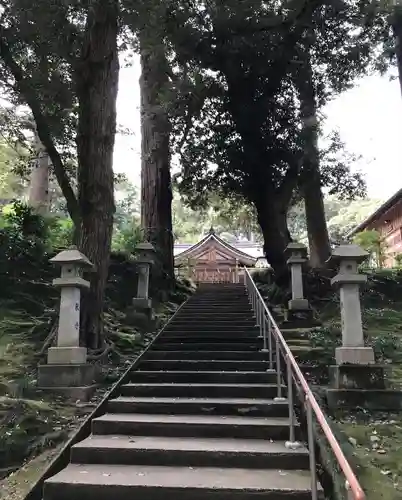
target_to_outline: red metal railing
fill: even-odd
[[[316,468],[315,445],[313,419],[314,415],[328,443],[345,478],[345,487],[351,500],[365,500],[366,496],[330,427],[302,372],[271,313],[265,303],[257,287],[248,270],[244,267],[245,283],[260,332],[260,336],[263,340],[263,350],[269,355],[269,367],[273,370],[273,343],[275,347],[277,383],[277,399],[282,399],[282,385],[281,352],[286,364],[290,428],[289,433],[289,442],[297,445],[295,438],[295,421],[293,403],[293,381],[303,392],[307,415],[308,443],[310,461],[312,500],[318,500],[318,485]]]

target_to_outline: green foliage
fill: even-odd
[[[378,231],[374,230],[365,230],[355,235],[353,239],[354,243],[360,246],[364,249],[369,253],[368,261],[373,262],[374,266],[372,267],[383,267],[384,259],[385,258],[386,244],[385,240]]]
[[[54,250],[62,250],[67,248],[73,244],[74,226],[73,221],[69,218],[64,217],[59,217],[48,217],[45,219],[48,224],[48,232],[49,230],[47,241],[50,248]]]
[[[179,193],[175,192],[172,207],[173,223],[175,240],[179,242],[196,243],[213,227],[215,232],[228,242],[232,242],[242,238],[249,240],[261,241],[261,231],[258,225],[255,211],[251,205],[246,203],[238,196],[231,196],[225,198],[223,194],[213,193],[209,194],[205,202],[198,206],[193,204]]]
[[[112,241],[112,251],[116,252],[120,252],[133,253],[135,248],[138,244],[144,240],[144,236],[138,220],[133,218],[131,221],[127,220],[127,221],[119,226],[115,225],[114,230]]]
[[[396,267],[396,268],[401,269],[402,269],[402,254],[397,254],[394,256]]]
[[[381,200],[371,199],[343,200],[334,196],[330,196],[324,200],[326,220],[331,240],[338,243],[344,241],[349,231],[350,231],[364,220],[381,204]],[[292,236],[296,241],[307,242],[307,232],[304,207],[302,203],[297,203],[290,208],[288,215],[288,223],[290,232]]]
[[[11,200],[21,195],[25,187],[23,179],[14,172],[18,164],[20,157],[19,151],[4,143],[0,142],[0,198],[3,200]]]
[[[322,327],[316,328],[309,332],[309,337],[312,347],[317,347],[321,348],[320,355],[320,364],[328,365],[333,364],[336,346],[337,347],[341,346],[342,342],[341,337],[341,332],[338,324],[328,324]]]
[[[295,184],[302,152],[298,98],[295,84],[301,73],[301,56],[305,49],[309,51],[313,68],[317,106],[320,110],[330,97],[350,86],[358,74],[364,73],[373,55],[371,32],[361,30],[366,14],[358,1],[321,4],[288,2],[282,11],[275,2],[242,2],[228,1],[224,6],[218,2],[195,2],[178,6],[175,14],[180,22],[168,27],[176,55],[177,67],[183,68],[179,75],[186,79],[187,87],[179,90],[185,94],[182,101],[188,103],[187,112],[178,117],[176,124],[183,169],[178,178],[181,190],[198,203],[205,199],[205,195],[214,189],[229,194],[237,194],[255,204],[260,196],[273,196]],[[330,146],[321,151],[322,183],[343,196],[362,191],[361,177],[349,173],[350,158],[342,157],[339,138],[334,133],[329,139]]]

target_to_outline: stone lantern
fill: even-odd
[[[50,260],[51,263],[61,266],[61,277],[53,280],[53,285],[61,289],[60,311],[57,338],[57,347],[50,348],[48,352],[48,364],[79,364],[86,363],[87,349],[79,346],[80,318],[81,289],[89,289],[90,283],[86,280],[82,278],[83,270],[93,270],[93,264],[80,252],[75,248],[70,249],[63,251]]]
[[[136,248],[136,253],[138,257],[136,259],[138,274],[137,295],[133,300],[133,304],[135,308],[147,311],[152,311],[152,302],[149,298],[149,288],[150,270],[155,261],[156,252],[152,244],[148,242],[140,243]]]
[[[339,268],[338,274],[331,280],[331,284],[339,289],[340,297],[341,318],[342,328],[342,347],[336,348],[336,364],[350,363],[355,364],[369,364],[374,363],[374,353],[372,347],[364,347],[364,341],[359,290],[360,286],[367,281],[367,276],[358,273],[358,265],[368,257],[368,253],[357,245],[342,245],[334,249],[329,264],[335,263]]]
[[[360,286],[367,281],[367,276],[358,273],[358,265],[368,257],[368,253],[357,245],[341,245],[334,249],[333,253],[328,262],[338,266],[339,272],[331,281],[332,285],[339,289],[341,314],[342,334],[342,347],[337,347],[335,355],[336,365],[330,367],[330,379],[332,388],[327,391],[328,404],[333,408],[364,406],[368,405],[372,408],[382,409],[384,396],[389,397],[391,391],[385,391],[384,367],[375,364],[374,352],[372,347],[365,346],[362,321],[360,298]]]
[[[86,256],[79,252],[74,246],[69,249],[61,252],[49,261],[61,267],[61,276],[53,280],[53,285],[61,289],[59,320],[55,347],[51,347],[48,351],[47,365],[39,365],[38,383],[41,388],[55,390],[80,399],[85,399],[94,387],[93,383],[95,378],[95,366],[87,364],[87,348],[79,346],[80,330],[80,314],[81,290],[90,287],[90,283],[82,277],[83,270],[93,270],[93,266]]]
[[[290,300],[288,305],[290,311],[305,311],[309,310],[309,304],[308,300],[304,298],[302,268],[307,261],[307,247],[300,243],[296,242],[292,242],[288,244],[284,254],[288,257],[287,263],[290,267],[291,277],[292,299]]]

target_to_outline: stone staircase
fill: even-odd
[[[109,401],[106,414],[92,421],[92,435],[73,447],[69,466],[45,482],[44,500],[86,500],[93,497],[99,500],[208,500],[249,500],[253,499],[282,500],[307,500],[312,498],[308,452],[306,448],[290,449],[284,445],[289,436],[289,411],[287,400],[275,400],[277,390],[275,370],[269,370],[267,353],[261,352],[261,344],[244,285],[205,285],[185,304],[143,357],[138,368],[131,372],[129,383],[122,386],[118,397]],[[300,427],[296,425],[296,434],[300,439]]]

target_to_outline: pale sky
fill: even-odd
[[[335,128],[339,130],[341,137],[349,151],[364,157],[355,168],[365,173],[369,197],[387,198],[402,187],[402,179],[401,136],[399,132],[402,127],[402,99],[398,80],[390,81],[389,77],[371,76],[363,79],[351,90],[343,94],[329,104],[324,112],[327,116],[326,127],[328,131]],[[140,68],[137,56],[130,68],[121,68],[117,109],[119,125],[129,128],[134,132],[134,136],[117,136],[115,149],[114,166],[116,172],[123,172],[136,184],[140,184],[140,124],[139,105],[140,101],[139,86]]]

